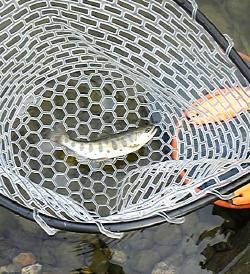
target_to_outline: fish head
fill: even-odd
[[[157,132],[157,128],[153,125],[147,125],[149,126],[145,126],[143,130],[142,136],[141,137],[143,141],[144,139],[148,141],[153,138],[153,137],[156,133]]]

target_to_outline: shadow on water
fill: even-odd
[[[219,273],[221,270],[224,273],[236,273],[236,269],[240,273],[248,273],[249,269],[249,257],[250,251],[249,247],[250,239],[250,214],[249,210],[244,210],[240,211],[236,210],[226,210],[218,207],[214,207],[213,214],[220,216],[225,219],[221,226],[216,227],[208,231],[204,231],[200,236],[198,243],[207,242],[206,246],[201,253],[205,257],[201,265],[202,268],[212,271],[212,273]],[[245,260],[245,263],[241,262]]]

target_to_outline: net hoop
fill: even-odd
[[[239,55],[233,47],[228,50],[230,44],[223,34],[211,23],[201,11],[197,10],[195,13],[195,18],[198,23],[205,28],[206,31],[211,35],[221,48],[223,50],[228,53],[229,58],[236,66],[247,80],[250,84],[250,70],[246,62]],[[100,231],[96,224],[88,223],[80,223],[61,220],[40,214],[48,225],[57,229],[79,232],[84,232],[99,233]],[[165,221],[161,216],[152,216],[152,217],[142,220],[124,222],[108,223],[104,225],[105,228],[112,231],[126,231],[138,229],[158,224]],[[8,198],[0,194],[0,204],[15,213],[31,220],[34,220],[33,211],[20,205]],[[207,196],[187,206],[168,212],[168,216],[173,217],[178,217],[189,213],[215,200],[217,198],[213,196]],[[235,189],[249,181],[250,175],[248,174],[238,179],[229,186],[218,189],[223,193],[231,192]],[[173,0],[190,15],[194,16],[192,3],[187,0]]]

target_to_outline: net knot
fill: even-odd
[[[233,40],[228,34],[224,34],[224,36],[228,43],[228,46],[225,52],[225,53],[228,57],[231,51],[234,46],[234,44]]]

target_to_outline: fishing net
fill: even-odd
[[[54,233],[54,228],[76,231],[102,232],[112,237],[120,237],[124,231],[166,221],[179,223],[183,221],[178,212],[189,205],[206,197],[213,196],[228,199],[230,195],[221,195],[223,188],[229,191],[234,182],[248,174],[250,169],[249,160],[250,145],[249,141],[250,115],[248,110],[250,99],[249,81],[250,77],[249,69],[233,48],[232,42],[228,36],[223,36],[199,11],[194,1],[174,0],[102,0],[73,0],[69,1],[53,0],[22,0],[16,1],[0,0],[0,96],[0,140],[1,144],[0,165],[0,182],[1,204],[17,213],[34,220],[50,234]],[[147,124],[154,124],[158,131],[151,141],[134,153],[106,161],[79,161],[62,147],[56,145],[47,138],[57,123],[62,123],[71,139],[85,141],[100,139]],[[224,113],[222,118],[213,112],[218,109]]]

